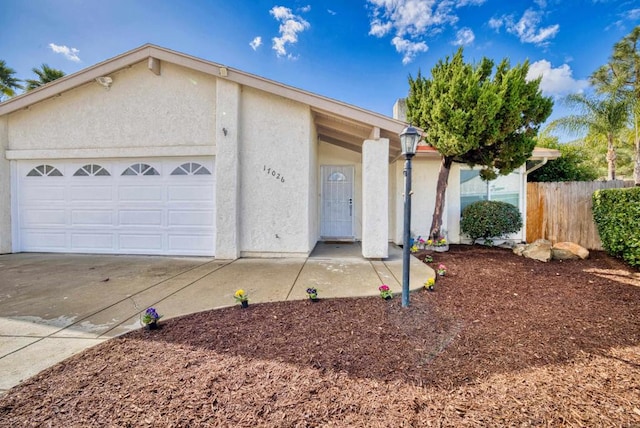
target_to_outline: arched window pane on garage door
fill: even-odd
[[[151,166],[147,164],[140,163],[136,163],[128,167],[122,174],[124,176],[155,176],[160,175],[156,169]]]
[[[101,166],[96,164],[88,164],[78,169],[73,175],[76,176],[110,176],[111,174],[105,169]]]
[[[63,174],[56,168],[50,165],[41,165],[32,169],[27,175],[31,177],[36,176],[63,176]]]
[[[207,168],[200,164],[192,162],[188,162],[183,164],[176,168],[174,170],[170,175],[211,175],[211,172]]]

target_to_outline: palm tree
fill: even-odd
[[[7,66],[5,60],[0,60],[0,102],[3,97],[10,97],[15,95],[15,90],[24,88],[19,84],[20,80],[12,76],[17,72],[11,68]]]
[[[636,26],[628,35],[614,45],[613,53],[608,63],[594,72],[590,78],[591,82],[599,93],[612,94],[621,93],[629,99],[631,113],[633,117],[633,124],[634,134],[633,138],[634,146],[634,180],[636,185],[640,186],[640,26]]]
[[[26,90],[29,91],[60,78],[66,74],[63,71],[49,67],[47,64],[42,64],[41,69],[33,68],[32,71],[38,76],[38,80],[30,79],[26,79],[25,82],[27,83]]]
[[[566,97],[565,101],[568,105],[578,108],[582,114],[572,115],[555,120],[549,125],[549,129],[561,128],[573,133],[578,133],[586,131],[600,139],[605,138],[607,145],[607,152],[606,156],[608,167],[608,180],[615,180],[616,174],[616,153],[615,142],[620,133],[627,126],[629,115],[628,99],[612,96],[605,98],[590,98],[582,94],[573,94]]]

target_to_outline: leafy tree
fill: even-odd
[[[29,91],[35,89],[39,87],[62,77],[66,74],[63,71],[49,67],[47,64],[42,64],[41,69],[33,68],[32,71],[38,76],[38,80],[32,79],[26,79],[25,82],[27,83],[26,90]]]
[[[549,126],[550,130],[561,128],[576,133],[587,131],[593,134],[599,142],[605,141],[607,149],[606,157],[608,165],[607,180],[616,180],[616,145],[619,141],[620,133],[625,129],[628,119],[628,104],[626,100],[614,95],[604,98],[594,98],[581,94],[571,94],[564,99],[567,104],[579,110],[581,114],[566,116],[553,121]]]
[[[640,185],[640,26],[636,26],[627,36],[614,45],[613,53],[607,65],[603,66],[593,73],[590,80],[599,92],[611,95],[621,92],[629,102],[629,106],[633,117],[633,123],[634,135],[633,139],[634,155],[634,180],[636,185]]]
[[[410,121],[425,130],[426,141],[439,151],[442,157],[437,186],[436,200],[430,233],[430,237],[437,237],[441,229],[445,195],[451,166],[453,162],[465,163],[471,166],[479,165],[483,167],[480,174],[483,179],[490,180],[500,174],[505,176],[524,163],[530,157],[535,145],[534,138],[540,125],[550,115],[553,104],[551,98],[543,97],[539,89],[539,79],[527,82],[528,62],[511,68],[507,59],[503,59],[493,74],[494,62],[486,57],[476,66],[464,63],[462,47],[453,57],[440,60],[431,71],[432,79],[424,78],[419,72],[416,78],[409,77],[409,95],[407,99],[407,116]]]
[[[527,181],[532,182],[551,182],[574,181],[591,181],[597,179],[599,175],[596,167],[590,163],[591,157],[584,144],[579,141],[563,144],[559,143],[557,138],[544,133],[538,137],[536,146],[549,148],[559,150],[562,156],[557,159],[551,160],[538,169],[528,174]]]
[[[24,88],[19,84],[20,80],[12,76],[15,74],[15,70],[7,66],[5,60],[0,60],[0,102],[3,97],[11,97],[15,95],[15,90]]]

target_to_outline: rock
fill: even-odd
[[[589,258],[589,251],[585,248],[577,244],[570,242],[560,242],[553,245],[552,250],[552,258],[556,260],[583,259]]]
[[[522,251],[522,256],[544,262],[548,262],[551,258],[551,251],[552,245],[550,241],[542,239],[537,239],[534,243],[527,245],[523,252]]]
[[[525,244],[519,243],[521,244],[516,244],[513,248],[513,253],[519,256],[522,256],[522,254],[525,250],[527,246]]]

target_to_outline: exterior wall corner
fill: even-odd
[[[216,95],[215,130],[217,151],[216,160],[216,212],[215,216],[216,228],[216,238],[215,259],[234,260],[240,257],[240,199],[239,195],[240,189],[239,145],[240,141],[240,86],[234,83],[221,80],[216,84]]]
[[[362,244],[363,258],[388,258],[389,226],[389,139],[381,139],[364,141],[362,157],[363,161],[363,171],[362,175],[363,185]]]
[[[12,204],[11,203],[11,173],[10,162],[6,157],[6,151],[8,147],[8,117],[0,117],[0,254],[12,252],[12,236],[11,213]]]

